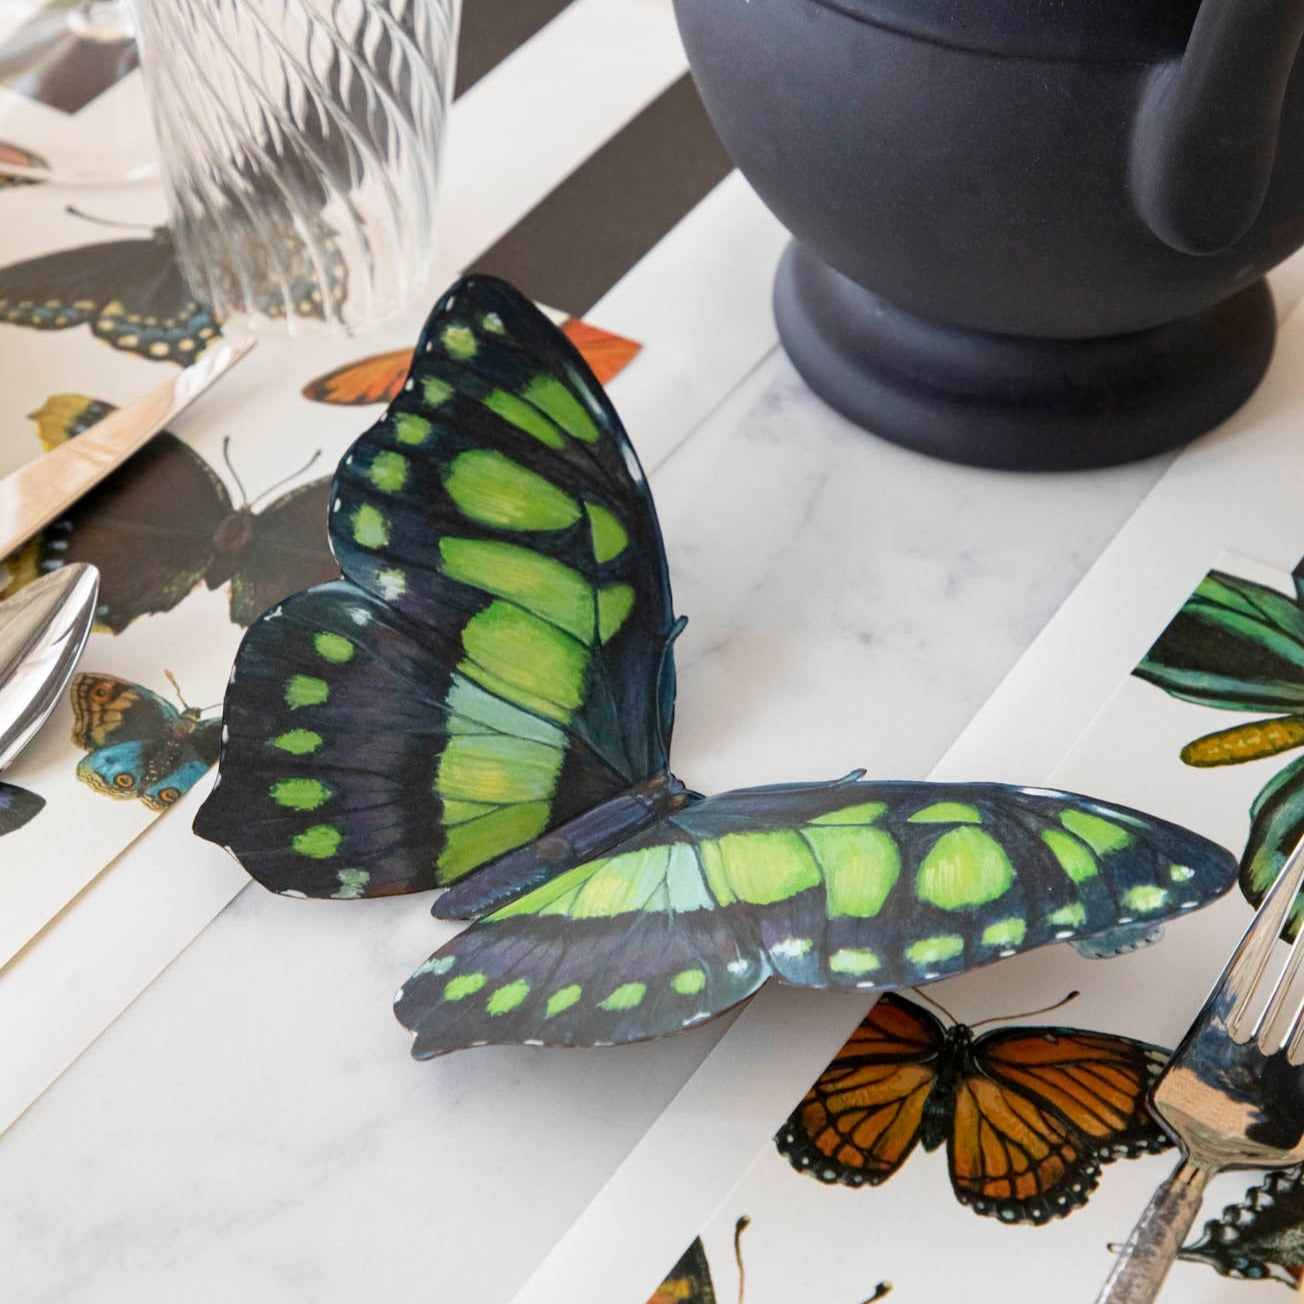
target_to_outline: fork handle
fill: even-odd
[[[1172,1264],[1199,1212],[1204,1191],[1213,1170],[1185,1158],[1157,1190],[1132,1230],[1096,1300],[1096,1304],[1146,1304],[1155,1299]]]

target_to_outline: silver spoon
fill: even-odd
[[[0,604],[0,771],[9,765],[29,742],[53,710],[73,672],[93,625],[98,594],[99,572],[87,563],[73,563],[47,574]]]

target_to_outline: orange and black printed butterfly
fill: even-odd
[[[47,161],[39,155],[22,147],[7,141],[0,141],[0,189],[39,183],[38,179],[28,175],[22,170],[34,168],[41,169],[49,167]]]
[[[364,405],[393,401],[400,392],[412,361],[411,349],[399,349],[362,358],[316,378],[303,387],[302,396],[311,400],[333,405]],[[561,324],[561,330],[579,351],[600,384],[606,384],[626,368],[643,347],[638,343],[594,326],[577,318],[569,318]]]
[[[946,1144],[952,1189],[960,1203],[1007,1223],[1044,1223],[1084,1205],[1098,1181],[1102,1162],[1165,1150],[1172,1144],[1146,1111],[1145,1095],[1169,1056],[1162,1048],[1115,1035],[1057,1027],[1006,1027],[975,1038],[972,1027],[956,1022],[948,1028],[920,1005],[890,992],[880,999],[776,1136],[776,1146],[795,1168],[826,1182],[856,1187],[881,1184],[898,1171],[918,1142],[930,1151]]]
[[[245,627],[268,606],[304,586],[332,579],[339,573],[325,537],[330,481],[326,476],[289,490],[257,512],[258,499],[235,507],[227,490],[201,454],[165,430],[47,529],[4,562],[3,598],[45,573],[77,560],[96,564],[101,575],[96,624],[98,629],[118,634],[139,616],[170,610],[202,582],[212,590],[230,582],[230,619]],[[53,395],[32,417],[46,449],[77,435],[113,410],[112,406],[82,395]]]
[[[1304,1278],[1304,1169],[1295,1168],[1269,1174],[1263,1181],[1249,1189],[1239,1203],[1226,1206],[1218,1219],[1207,1220],[1200,1240],[1180,1250],[1178,1257],[1183,1260],[1207,1263],[1223,1276],[1251,1280],[1274,1280],[1295,1288]]]

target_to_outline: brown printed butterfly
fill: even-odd
[[[400,392],[412,361],[411,349],[400,349],[366,357],[318,377],[303,387],[303,396],[311,400],[333,405],[365,405],[392,401]],[[591,325],[577,318],[569,318],[560,325],[562,331],[581,353],[599,383],[606,384],[627,367],[643,347],[638,343]]]
[[[929,1152],[945,1144],[953,1192],[961,1204],[1006,1223],[1042,1224],[1085,1204],[1106,1161],[1165,1150],[1172,1144],[1146,1111],[1145,1096],[1169,1056],[1162,1048],[1120,1036],[1060,1027],[1007,1027],[975,1037],[973,1028],[956,1021],[948,1028],[923,1007],[892,992],[882,996],[776,1136],[776,1146],[795,1168],[829,1184],[880,1185],[900,1169],[918,1142]]]

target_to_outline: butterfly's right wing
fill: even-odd
[[[358,406],[388,402],[398,397],[412,362],[412,353],[407,348],[364,357],[316,377],[302,387],[302,396],[310,400],[332,405]]]
[[[110,675],[91,673],[79,673],[73,677],[69,692],[74,715],[72,740],[75,745],[88,750],[105,747],[112,742],[147,740],[163,737],[178,719],[178,711],[163,698],[142,686]]]
[[[1215,570],[1206,577],[1161,634],[1134,673],[1180,699],[1223,710],[1278,712],[1304,712],[1304,606],[1266,585]]]
[[[1294,1288],[1304,1279],[1304,1170],[1296,1168],[1271,1173],[1247,1191],[1241,1201],[1224,1207],[1219,1218],[1206,1221],[1201,1238],[1179,1251],[1178,1259],[1209,1264],[1222,1276],[1248,1280],[1274,1280]]]
[[[717,1298],[712,1281],[708,1261],[700,1238],[695,1238],[664,1280],[649,1299],[646,1304],[716,1304]]]
[[[96,626],[118,634],[140,616],[170,610],[196,586],[213,557],[215,531],[232,511],[228,493],[201,455],[165,430],[30,542],[6,559],[7,578],[0,597],[5,597],[40,576],[75,561],[94,563],[101,574]],[[46,446],[78,434],[114,410],[112,405],[76,395],[55,395],[33,416]]]
[[[937,1019],[916,1003],[889,993],[882,996],[810,1089],[774,1139],[778,1149],[797,1171],[807,1173],[826,1183],[855,1187],[882,1183],[901,1167],[919,1140],[925,1105],[936,1081],[938,1056],[943,1044],[943,1030]]]
[[[346,577],[290,598],[254,622],[239,652],[225,703],[226,736],[218,782],[195,823],[199,834],[227,846],[254,876],[274,890],[318,896],[370,895],[445,885],[665,770],[674,693],[669,584],[651,497],[619,420],[578,354],[532,305],[500,282],[472,277],[443,298],[426,325],[403,394],[343,458],[331,500],[331,540]]]

